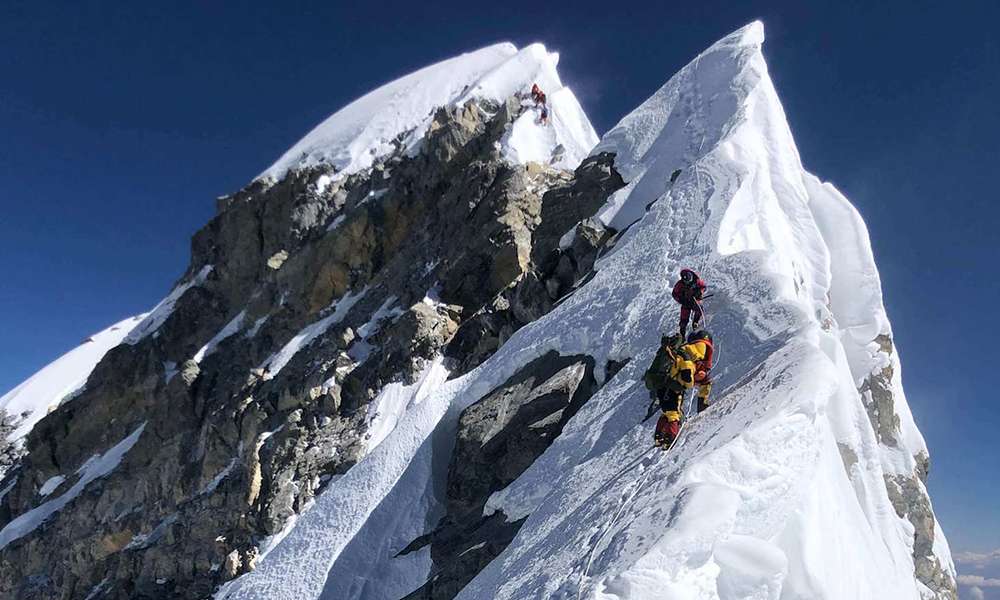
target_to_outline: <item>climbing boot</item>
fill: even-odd
[[[680,427],[680,413],[677,411],[664,411],[657,422],[654,437],[654,445],[662,449],[666,449],[670,447],[678,436]]]

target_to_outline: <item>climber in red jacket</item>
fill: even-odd
[[[707,286],[693,270],[685,268],[680,271],[680,279],[673,287],[672,296],[681,306],[679,325],[679,332],[682,337],[686,336],[688,321],[692,316],[692,329],[697,330],[703,316],[703,312],[700,304]]]
[[[539,105],[545,106],[546,102],[546,97],[543,91],[539,87],[537,83],[532,85],[531,92],[531,96],[536,106]]]

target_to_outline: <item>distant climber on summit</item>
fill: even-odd
[[[546,97],[543,91],[539,87],[536,82],[531,89],[531,96],[536,106],[542,105],[546,105]]]
[[[686,336],[689,317],[692,317],[692,330],[697,330],[704,314],[700,304],[707,286],[693,270],[685,268],[680,271],[680,279],[674,286],[672,292],[673,299],[681,305],[679,324],[679,333],[682,339]]]
[[[713,361],[713,347],[711,334],[703,329],[692,333],[685,343],[684,338],[676,334],[662,337],[660,347],[644,378],[646,386],[654,400],[658,403],[662,414],[657,422],[654,435],[654,446],[667,450],[675,441],[679,433],[683,416],[683,402],[685,391],[698,386],[697,413],[707,410],[712,384],[710,374]]]
[[[546,100],[546,95],[535,82],[531,89],[531,97],[535,104],[536,108],[540,108],[539,123],[545,125],[548,121],[549,115],[549,111]]]

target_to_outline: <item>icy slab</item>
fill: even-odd
[[[280,180],[289,170],[325,164],[334,167],[336,174],[317,183],[324,190],[333,180],[365,170],[400,147],[413,147],[424,135],[436,109],[475,100],[504,101],[514,94],[526,94],[536,82],[550,98],[551,125],[545,126],[532,123],[533,112],[526,113],[505,154],[514,161],[538,160],[549,164],[557,146],[562,146],[561,157],[554,163],[563,168],[575,168],[597,141],[597,136],[572,92],[563,86],[556,70],[558,55],[547,51],[541,44],[533,44],[521,50],[509,43],[500,43],[431,65],[384,85],[349,104],[318,125],[257,178]]]
[[[39,495],[43,497],[49,495],[65,481],[65,477],[61,475],[57,475],[50,478],[43,484],[39,490]]]
[[[376,398],[369,406],[369,420],[367,444],[369,451],[382,443],[395,428],[401,417],[412,407],[420,404],[428,394],[434,391],[447,380],[449,372],[443,365],[442,358],[437,358],[427,367],[413,384],[407,385],[402,382],[394,382],[385,386]]]
[[[72,396],[82,388],[93,369],[108,351],[119,344],[147,315],[143,314],[123,320],[88,338],[85,342],[48,365],[0,398],[0,408],[12,418],[21,419],[7,441],[20,440],[50,411],[57,407],[63,399]]]
[[[346,214],[341,214],[331,221],[327,228],[327,232],[331,232],[338,228],[346,219]]]
[[[394,320],[405,312],[402,308],[395,305],[398,299],[395,295],[388,296],[371,316],[367,322],[358,327],[356,331],[357,337],[348,349],[347,354],[355,362],[355,367],[365,362],[370,355],[376,350],[377,346],[369,342],[369,339],[376,335],[381,329],[385,320]]]
[[[326,332],[329,328],[342,320],[357,301],[364,297],[366,289],[356,294],[349,291],[341,298],[334,302],[327,310],[332,312],[328,315],[309,325],[294,336],[276,353],[266,359],[259,368],[267,370],[268,374],[272,377],[278,374],[285,365],[303,348],[307,346],[316,338]]]
[[[220,483],[226,479],[230,475],[237,464],[239,457],[237,456],[230,460],[230,462],[217,474],[213,477],[199,493],[199,495],[209,494],[213,493]]]
[[[124,548],[126,550],[140,548],[145,548],[157,542],[166,532],[179,518],[179,514],[174,512],[164,518],[147,534],[136,534]]]
[[[359,326],[356,333],[364,340],[376,334],[381,328],[383,320],[396,318],[405,312],[402,308],[395,306],[398,300],[396,296],[390,295],[383,302],[376,310],[365,324]]]
[[[256,336],[260,329],[267,321],[270,317],[270,315],[265,315],[255,321],[252,327],[244,334],[244,338],[248,339],[252,338]]]
[[[195,354],[193,359],[196,363],[200,363],[204,358],[214,352],[220,342],[240,331],[244,324],[246,313],[244,309],[235,317]]]
[[[90,482],[108,474],[116,468],[124,456],[137,442],[145,427],[144,423],[127,437],[104,453],[90,458],[76,471],[79,478],[70,489],[58,497],[43,503],[9,522],[0,532],[0,549],[15,540],[29,534],[50,517],[79,496]]]

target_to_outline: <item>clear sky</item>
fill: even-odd
[[[931,495],[954,549],[981,552],[1000,547],[1000,445],[995,442],[1000,416],[992,374],[998,363],[996,306],[1000,305],[996,262],[1000,216],[995,180],[1000,170],[1000,62],[1000,3],[851,2],[721,3],[698,0],[671,3],[545,2],[258,3],[184,2],[160,3],[59,3],[7,1],[0,5],[0,315],[0,392],[4,392],[96,330],[155,305],[186,267],[189,236],[212,216],[214,197],[240,188],[324,117],[376,85],[443,58],[505,39],[521,45],[540,40],[561,54],[560,71],[602,134],[708,44],[756,17],[765,21],[767,60],[807,168],[838,186],[858,206],[869,226],[902,359],[909,401],[932,450]]]

